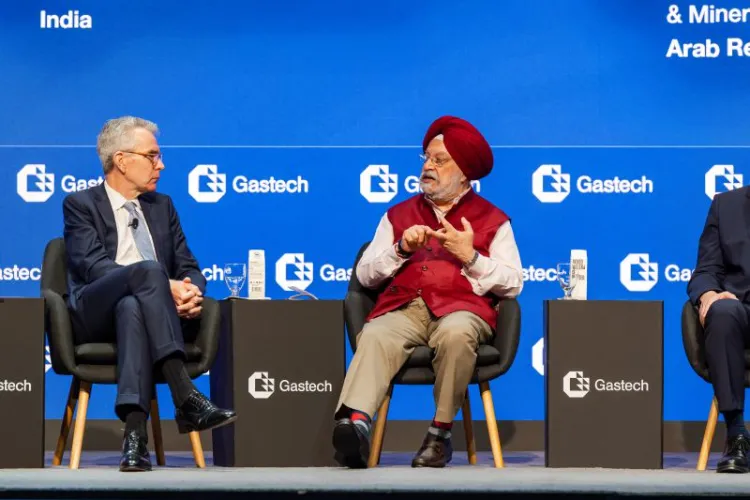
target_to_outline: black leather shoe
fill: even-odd
[[[147,446],[147,436],[136,430],[126,431],[123,441],[123,449],[119,467],[121,472],[136,472],[151,471],[152,467]]]
[[[203,431],[223,426],[234,422],[237,418],[236,412],[229,410],[221,409],[216,406],[207,398],[197,390],[193,390],[187,400],[179,407],[175,410],[175,420],[177,424],[179,433],[183,434],[195,431]]]
[[[451,438],[442,438],[428,432],[420,448],[412,461],[412,467],[430,467],[441,468],[451,461],[453,452]]]
[[[370,451],[370,447],[369,438],[361,428],[353,423],[351,419],[345,418],[337,421],[334,428],[333,435],[333,445],[336,451],[334,458],[341,466],[358,469],[367,467],[367,462]]]
[[[746,436],[742,434],[728,439],[725,446],[724,455],[717,465],[717,472],[722,473],[745,473],[749,472],[747,455],[750,448],[750,439]]]

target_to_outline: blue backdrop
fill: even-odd
[[[372,234],[385,209],[415,192],[422,135],[433,119],[447,113],[467,118],[482,130],[494,148],[496,168],[477,190],[511,215],[524,267],[522,339],[516,361],[508,375],[492,383],[499,419],[543,419],[542,367],[533,364],[533,351],[540,352],[542,301],[562,295],[552,270],[577,247],[589,251],[589,299],[653,299],[665,301],[665,419],[674,420],[705,419],[711,394],[709,386],[696,377],[684,357],[679,327],[687,280],[695,263],[697,241],[712,194],[741,186],[750,172],[748,57],[727,53],[727,39],[746,34],[745,24],[691,22],[689,4],[678,3],[683,23],[669,22],[670,3],[656,0],[466,1],[459,6],[455,1],[310,2],[282,0],[272,2],[118,1],[30,1],[0,3],[0,205],[4,226],[0,255],[0,296],[38,296],[40,259],[46,241],[62,234],[61,202],[65,194],[102,179],[94,144],[104,120],[130,113],[159,123],[166,167],[159,189],[173,197],[192,248],[205,271],[211,296],[227,296],[220,269],[225,262],[246,261],[249,248],[266,250],[267,295],[278,300],[292,295],[277,283],[292,276],[276,275],[276,261],[293,253],[314,269],[306,289],[321,298],[343,298],[356,251]],[[391,410],[393,419],[429,419],[434,411],[431,388],[399,388]],[[69,379],[47,372],[47,418],[60,418]],[[655,265],[650,285],[630,286],[642,276],[620,274],[620,264],[635,254]],[[97,388],[89,410],[90,418],[113,418],[114,388]],[[679,57],[675,44],[707,41],[720,48],[718,57]],[[590,192],[593,181],[641,181],[646,192]],[[273,192],[242,192],[246,180],[275,180]],[[70,12],[71,29],[46,16]],[[481,403],[475,396],[472,410],[482,419]],[[165,419],[172,415],[169,405],[161,405]],[[728,2],[714,2],[715,7],[734,7]],[[207,376],[199,387],[208,392]]]

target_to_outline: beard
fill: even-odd
[[[432,172],[427,172],[420,177],[420,187],[427,197],[429,199],[436,203],[450,201],[457,197],[462,192],[462,182],[461,175],[453,175],[445,184],[440,185],[436,174]],[[426,182],[430,180],[435,182]]]

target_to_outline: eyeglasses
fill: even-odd
[[[159,161],[163,161],[163,153],[159,152],[160,153],[143,153],[132,151],[123,151],[123,153],[136,154],[144,157],[150,160],[153,166],[158,165]]]
[[[425,155],[426,154],[420,154],[419,156],[423,163],[429,161],[435,165],[435,166],[439,167],[453,160],[450,158],[437,158]]]

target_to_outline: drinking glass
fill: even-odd
[[[231,293],[231,297],[239,297],[239,293],[244,285],[247,275],[247,265],[244,263],[229,263],[224,265],[224,279]]]
[[[559,283],[564,292],[564,297],[558,299],[560,300],[571,300],[571,294],[573,287],[571,280],[570,267],[570,263],[557,263],[557,274]]]

